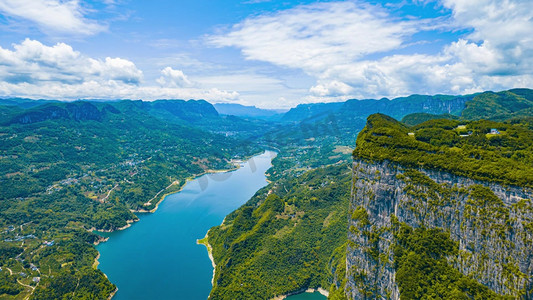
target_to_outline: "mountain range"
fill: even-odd
[[[513,89],[499,92],[486,92],[462,96],[442,95],[416,95],[392,99],[349,100],[345,102],[302,104],[285,112],[231,104],[212,104],[203,100],[129,100],[68,102],[12,98],[0,100],[0,226],[5,229],[0,242],[0,266],[27,272],[26,277],[0,272],[0,297],[14,298],[53,299],[68,297],[76,287],[75,282],[84,282],[84,288],[76,293],[79,297],[105,299],[117,288],[92,264],[97,255],[94,245],[103,239],[92,230],[116,230],[138,219],[135,213],[153,210],[162,199],[161,195],[179,190],[186,180],[212,170],[233,168],[232,160],[248,157],[265,149],[274,149],[279,153],[267,174],[271,183],[241,208],[228,216],[224,224],[211,230],[208,237],[217,266],[212,298],[234,299],[236,292],[249,298],[269,298],[309,288],[325,288],[332,299],[387,298],[420,298],[420,288],[445,297],[529,297],[531,293],[531,221],[531,173],[533,129],[533,89]],[[440,266],[428,275],[417,261]],[[34,290],[26,288],[18,282],[35,286],[30,279],[37,276],[42,279]],[[434,244],[443,249],[431,251],[421,249]],[[236,283],[245,279],[248,289],[242,290]],[[260,278],[271,278],[270,285],[260,285]],[[260,268],[257,262],[269,261],[271,265]],[[48,275],[42,276],[35,270],[48,270]]]

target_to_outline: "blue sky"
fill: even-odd
[[[488,90],[501,90],[516,87],[533,87],[533,2],[529,0],[461,0],[331,1],[209,0],[184,1],[156,0],[152,1],[130,0],[0,0],[0,96],[13,96],[72,100],[82,98],[117,99],[205,99],[215,102],[227,102],[273,108],[294,106],[299,103],[339,101],[354,98],[360,99],[403,96],[411,94],[462,94]]]

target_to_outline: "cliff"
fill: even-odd
[[[90,120],[101,121],[105,115],[105,111],[100,111],[96,106],[89,102],[78,101],[70,103],[56,103],[54,102],[45,104],[36,108],[26,111],[15,117],[5,125],[16,124],[29,124],[46,121],[46,120],[63,119],[78,121],[83,121]]]
[[[388,161],[371,162],[356,158],[353,167],[353,184],[350,210],[351,214],[347,260],[348,280],[345,293],[352,299],[399,299],[400,294],[395,269],[393,248],[395,244],[394,222],[402,222],[413,227],[440,228],[450,233],[450,237],[459,244],[458,254],[447,258],[448,262],[462,273],[502,295],[530,298],[532,289],[533,259],[533,220],[533,189],[502,185],[485,181],[479,181],[441,171],[406,168]],[[364,214],[364,221],[359,215]]]
[[[357,146],[353,153],[354,158],[347,254],[347,274],[346,294],[353,299],[418,299],[424,297],[435,299],[469,299],[532,298],[533,252],[533,131],[527,121],[500,123],[482,120],[478,121],[432,120],[410,127],[382,114],[369,116],[366,126],[357,137]],[[491,134],[491,128],[502,128],[502,132]]]

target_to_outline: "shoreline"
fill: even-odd
[[[115,295],[118,291],[118,287],[116,287],[114,291],[109,295],[108,300],[111,300]],[[107,279],[107,276],[106,277]]]
[[[277,296],[271,299],[272,300],[281,300],[287,298],[287,297],[305,293],[313,293],[318,292],[322,295],[326,297],[329,297],[329,292],[321,287],[320,287],[316,289],[311,288],[303,289],[285,294],[283,295]]]
[[[97,269],[97,268],[99,264],[100,253],[98,251],[98,254],[94,260],[93,265],[92,264],[93,269]]]
[[[231,160],[230,163],[233,164],[233,167],[228,169],[219,169],[221,170],[208,169],[201,173],[190,176],[186,178],[184,183],[180,187],[180,188],[175,191],[168,192],[162,195],[156,203],[154,208],[150,210],[140,209],[135,210],[131,210],[131,212],[136,213],[152,213],[156,212],[159,206],[164,200],[168,196],[177,193],[181,192],[188,182],[195,180],[202,176],[209,174],[223,173],[236,171],[241,168],[241,164],[246,162],[252,158],[256,156],[264,154],[267,150],[266,150],[261,153],[257,153],[247,157],[240,159]],[[173,186],[178,181],[174,181],[171,185],[168,186],[165,190]]]
[[[208,169],[202,173],[191,176],[185,179],[184,185],[183,183],[178,190],[168,192],[159,197],[159,201],[156,203],[154,208],[150,210],[141,209],[133,210],[129,210],[133,213],[152,213],[156,212],[159,206],[164,200],[168,196],[177,193],[181,192],[188,182],[195,180],[202,176],[209,174],[232,172],[241,168],[240,163],[246,163],[250,158],[263,154],[256,154],[241,160],[232,160],[234,167],[230,169],[224,169],[218,170]],[[132,226],[132,224],[140,220],[136,215],[136,219],[126,220],[127,224],[122,227],[114,229],[98,229],[94,227],[87,230],[89,232],[97,231],[98,232],[109,233],[124,230]],[[95,247],[99,244],[108,240],[108,237],[95,243]],[[165,190],[175,185],[179,181],[174,181],[173,183],[165,188]]]
[[[204,238],[196,240],[198,245],[203,245],[206,247],[208,254],[208,256],[212,264],[213,270],[212,281],[211,279],[212,286],[214,286],[214,282],[216,271],[216,265],[212,252],[212,247],[209,242],[208,240],[209,230],[208,230]]]

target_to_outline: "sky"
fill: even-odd
[[[391,98],[416,94],[466,94],[489,90],[497,91],[518,87],[533,88],[533,0],[437,0],[355,1],[193,0],[0,0],[0,97],[19,97],[68,100],[85,99],[205,99],[211,102],[235,103],[266,108],[289,108],[301,103],[336,102],[350,99]]]

